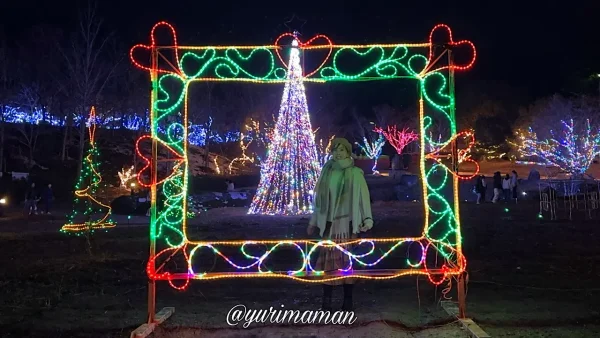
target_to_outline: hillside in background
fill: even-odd
[[[36,134],[27,134],[35,137],[32,143],[33,150],[31,155],[20,130],[16,128],[8,129],[5,146],[5,169],[0,185],[0,193],[9,194],[12,200],[22,200],[28,183],[20,180],[11,182],[11,176],[22,176],[21,173],[28,174],[28,182],[35,182],[38,187],[45,186],[51,182],[57,200],[70,201],[78,174],[78,142],[77,135],[67,135],[71,139],[63,161],[62,156],[62,145],[64,134],[64,128],[51,126],[37,126]],[[135,151],[135,142],[141,133],[124,129],[119,130],[98,128],[96,132],[96,138],[100,154],[100,161],[101,175],[112,195],[119,193],[120,180],[118,174],[122,170],[135,165],[138,171],[146,165],[146,161]],[[240,149],[238,143],[215,144],[211,145],[209,160],[205,159],[205,148],[191,145],[188,150],[189,169],[192,176],[215,175],[229,175],[228,166],[232,158],[239,156]],[[151,157],[151,140],[140,142],[141,152],[143,156]],[[159,153],[159,159],[166,159],[169,155],[164,151]],[[239,168],[234,168],[233,175],[240,173]]]

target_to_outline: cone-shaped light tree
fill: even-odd
[[[89,145],[75,189],[75,195],[74,208],[72,212],[68,217],[68,223],[63,226],[61,231],[81,234],[91,232],[98,229],[102,229],[114,227],[115,223],[110,219],[111,211],[111,207],[102,203],[97,199],[96,193],[102,182],[99,167],[99,152],[95,142],[96,120],[95,108],[92,106],[88,122]]]
[[[266,159],[262,166],[260,183],[249,210],[249,214],[284,215],[307,214],[312,213],[313,191],[316,185],[321,166],[318,157],[313,132],[311,126],[300,61],[300,51],[298,45],[298,41],[294,38],[288,65],[287,80],[285,84],[279,114]]]

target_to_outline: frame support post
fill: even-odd
[[[152,88],[150,105],[152,142],[151,184],[150,237],[149,257],[155,257],[156,253],[156,231],[155,227],[156,217],[157,189],[156,183],[157,179],[158,149],[158,145],[156,138],[154,125],[155,117],[154,104],[157,98],[158,64],[158,50],[153,47],[151,55],[152,69],[150,73],[151,75]],[[130,338],[144,338],[149,336],[156,328],[159,325],[166,320],[173,314],[175,309],[172,307],[165,307],[160,312],[156,313],[156,281],[149,277],[148,284],[147,304],[148,318],[147,323],[143,324],[131,333]],[[155,272],[156,268],[154,260],[150,271]]]
[[[155,224],[156,218],[156,212],[157,190],[156,184],[157,174],[157,148],[156,135],[152,135],[152,151],[151,180],[152,184],[151,189],[151,219],[150,248],[149,257],[154,257],[156,253]],[[158,79],[157,68],[158,70],[158,50],[154,47],[152,53],[152,71],[151,75],[152,79],[151,108],[150,106],[151,121],[154,121],[154,104],[157,93],[156,83]],[[148,324],[151,324],[155,322],[156,305],[156,284],[153,279],[149,278],[148,289]],[[151,126],[151,133],[154,133],[154,126]],[[155,265],[151,270],[155,271]]]
[[[457,316],[460,320],[466,318],[466,304],[465,283],[465,277],[466,273],[463,273],[459,275],[458,280],[457,293],[459,294],[457,295],[458,301],[458,312]]]

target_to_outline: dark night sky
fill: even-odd
[[[299,19],[291,28],[300,30],[303,35],[309,37],[317,33],[327,34],[335,43],[417,42],[426,41],[430,30],[436,23],[447,23],[452,27],[456,39],[470,39],[478,49],[478,59],[475,68],[457,80],[459,86],[478,82],[507,84],[530,98],[570,89],[573,78],[587,80],[590,86],[594,80],[592,74],[600,73],[600,30],[597,22],[600,15],[600,0],[580,0],[547,2],[543,1],[432,1],[350,1],[345,3],[340,1],[299,2],[283,1],[246,1],[237,3],[233,1],[162,1],[163,5],[148,5],[152,1],[122,0],[101,0],[99,6],[100,14],[105,20],[104,29],[115,31],[121,43],[126,46],[141,42],[146,44],[151,26],[159,20],[165,20],[175,25],[181,43],[201,45],[218,44],[270,44],[280,33],[288,31],[283,22],[293,14],[307,21],[301,28]],[[3,1],[0,5],[0,24],[13,42],[31,25],[42,23],[55,24],[66,30],[73,30],[76,24],[77,4],[84,5],[83,0],[39,1]],[[38,3],[35,12],[30,10],[32,3]]]

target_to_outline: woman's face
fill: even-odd
[[[339,145],[334,149],[333,153],[333,157],[336,161],[345,159],[349,157],[349,154],[345,147],[341,144],[337,144]]]

